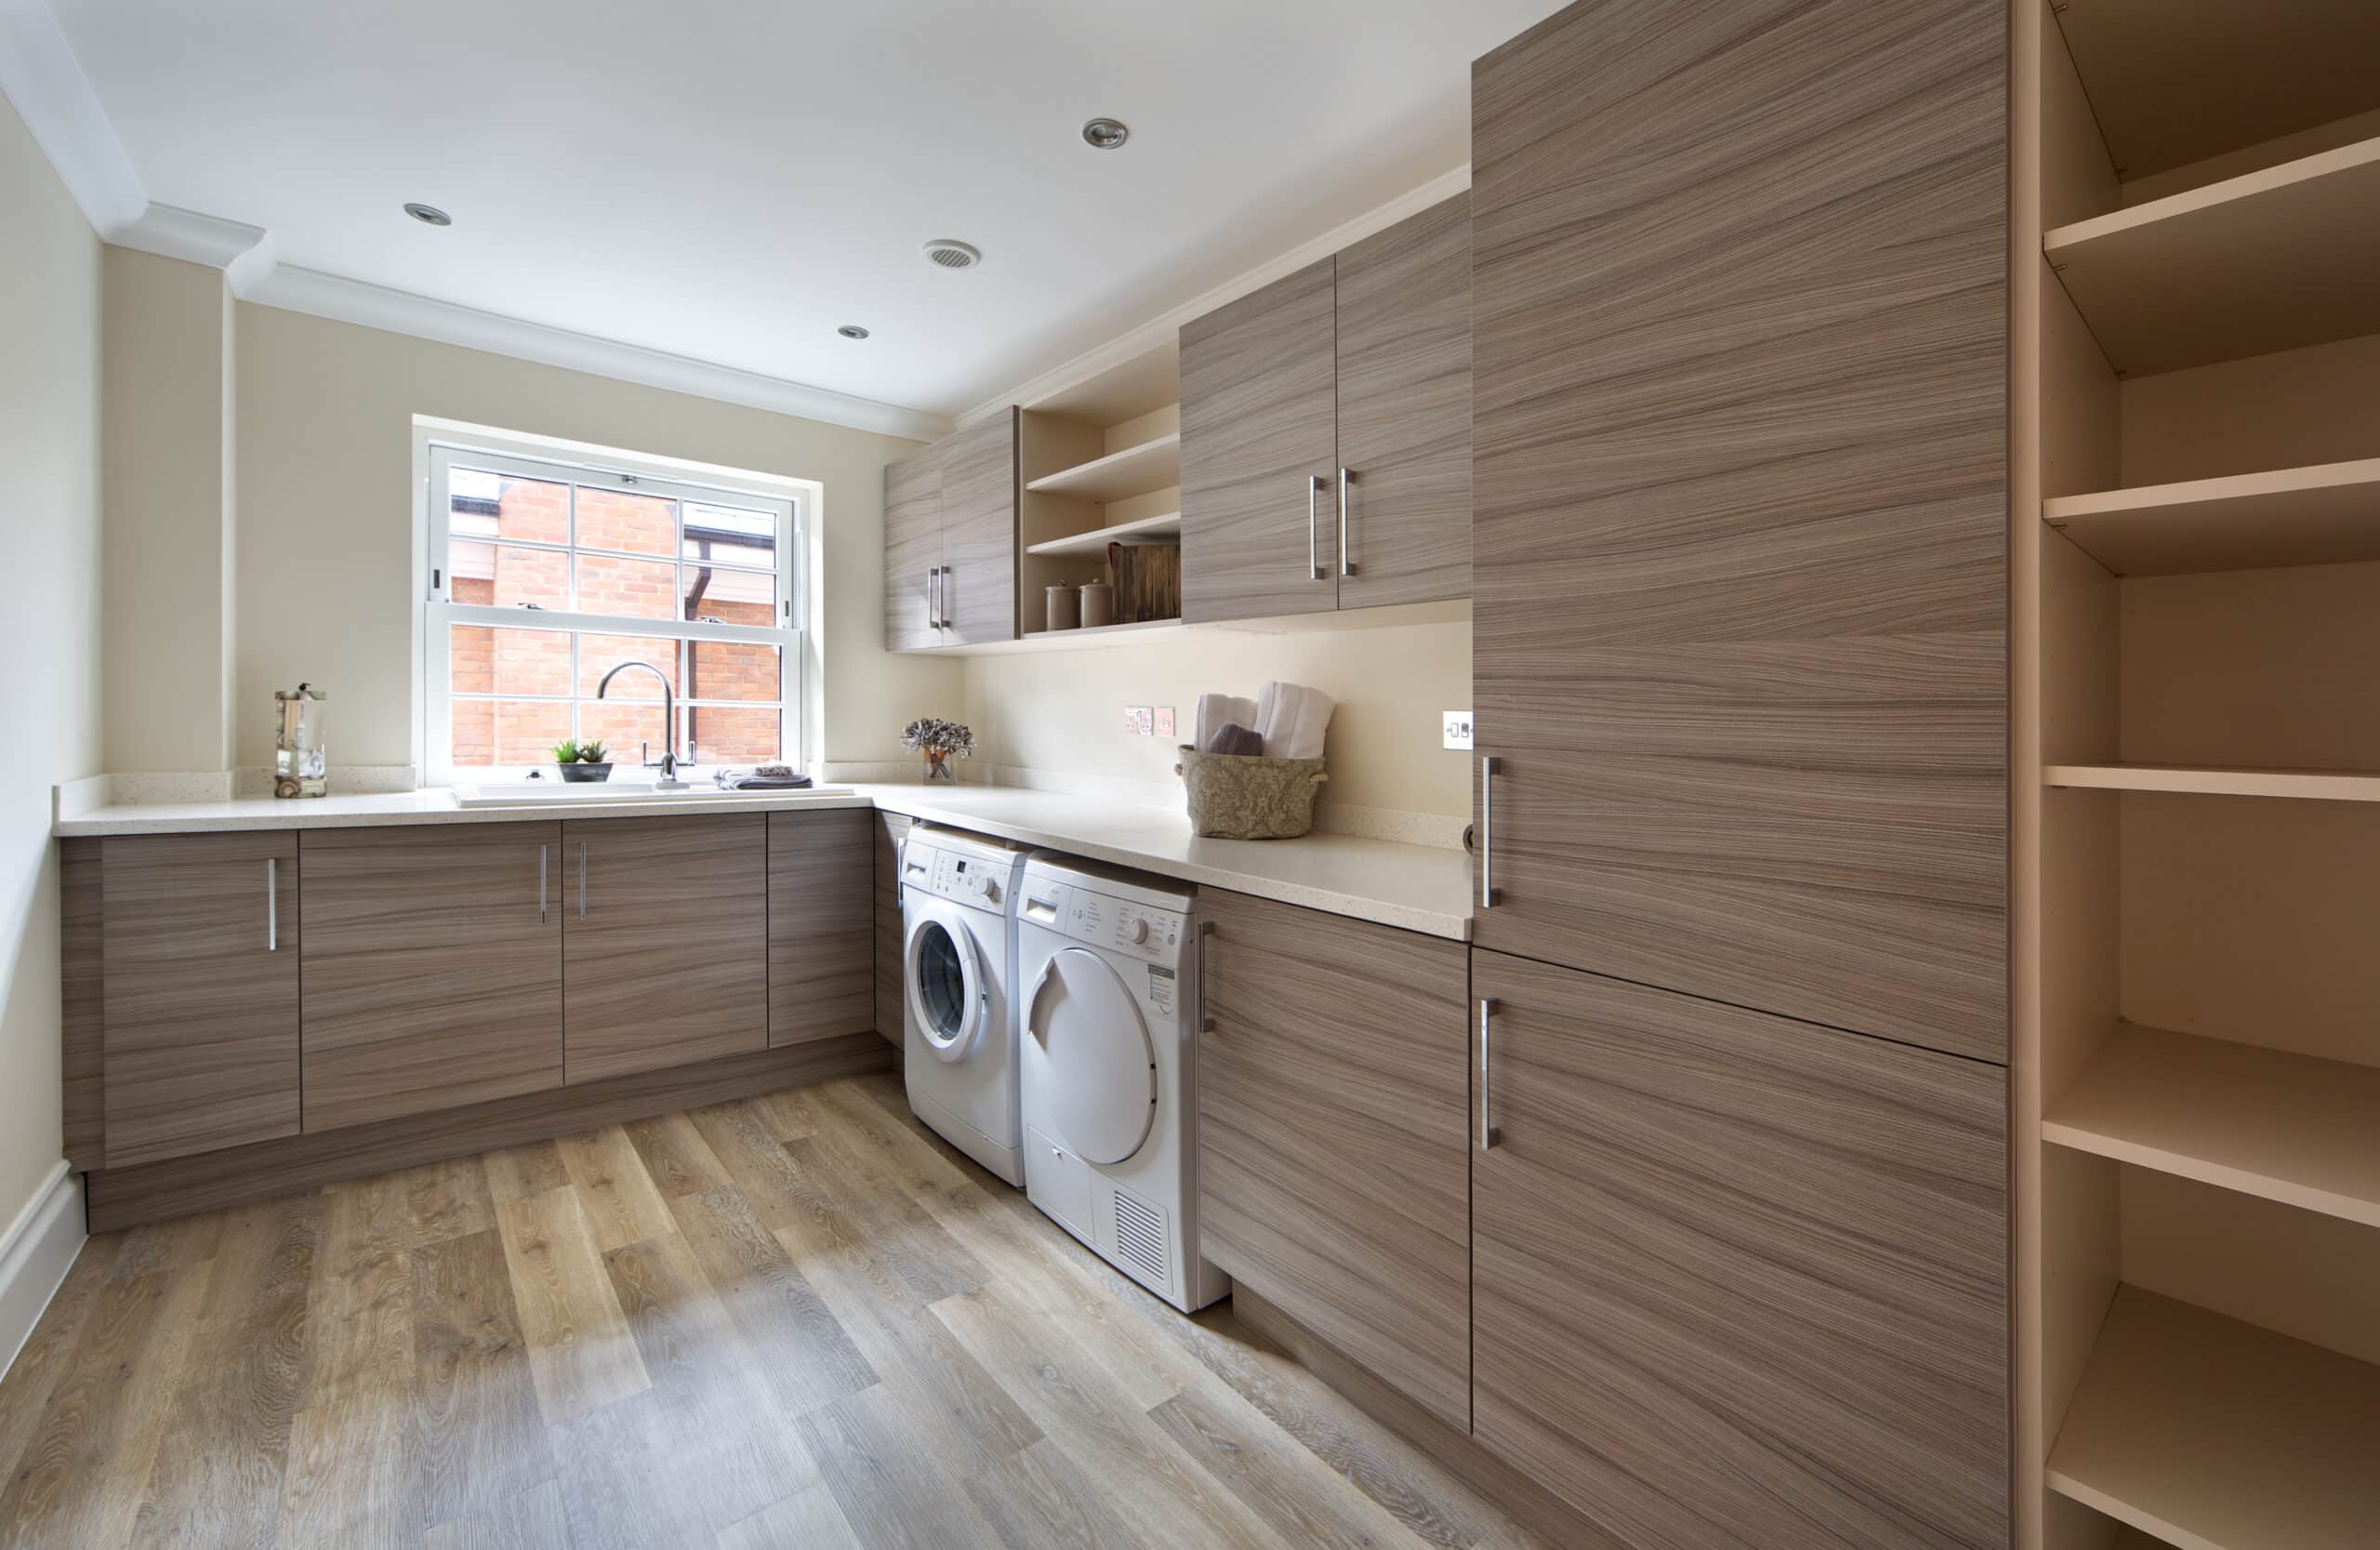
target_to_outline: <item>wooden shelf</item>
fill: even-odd
[[[2047,1142],[2380,1227],[2380,1068],[2122,1024],[2044,1115],[2043,1135]]]
[[[1177,619],[1133,622],[1055,631],[1030,632],[1012,641],[994,642],[945,649],[947,655],[987,656],[1091,649],[1104,644],[1129,644],[1164,639],[1188,629]]]
[[[2050,1488],[2186,1550],[2370,1550],[2380,1517],[2380,1468],[2373,1468],[2373,1439],[2380,1437],[2380,1368],[2127,1285],[2118,1290],[2048,1461]]]
[[[1028,491],[1104,503],[1158,490],[1180,483],[1180,436],[1178,431],[1032,481],[1025,486]]]
[[[2380,139],[2370,139],[2051,231],[2043,249],[2110,362],[2121,373],[2148,374],[2380,332]]]
[[[1173,512],[1135,520],[1028,546],[1025,552],[1036,555],[1104,555],[1108,542],[1144,542],[1179,537],[1181,530],[1181,512]]]
[[[2043,503],[2043,518],[2117,576],[2168,575],[2380,560],[2380,459],[2360,460],[2053,498]]]
[[[2056,764],[2043,766],[2043,784],[2052,787],[2355,801],[2380,801],[2380,775],[2364,773],[2132,764],[2085,765]]]

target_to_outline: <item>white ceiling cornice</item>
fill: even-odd
[[[149,203],[146,192],[95,92],[45,0],[0,0],[0,86],[97,232],[108,240],[140,219]]]

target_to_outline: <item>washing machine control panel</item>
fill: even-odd
[[[903,880],[906,886],[919,887],[934,895],[997,911],[1007,902],[999,865],[972,853],[911,844],[904,853]]]
[[[1171,963],[1181,959],[1187,924],[1185,914],[1103,894],[1079,886],[1050,888],[1030,889],[1023,909],[1024,917],[1051,924],[1079,941],[1156,963]]]

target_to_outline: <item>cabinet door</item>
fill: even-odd
[[[1498,757],[1490,844],[1501,902],[1478,917],[1481,945],[1982,1058],[2005,1058],[2008,550],[2006,8],[1990,0],[1637,0],[1570,7],[1476,64],[1474,80],[1474,698],[1478,748]]]
[[[770,1045],[777,1046],[868,1030],[875,1026],[874,927],[876,815],[866,808],[807,814],[785,812],[767,815]]]
[[[101,853],[101,958],[105,1152],[111,1168],[295,1134],[300,1124],[299,935],[298,854],[295,831],[109,838]]]
[[[1018,539],[1018,413],[1012,408],[963,429],[940,443],[943,564],[940,602],[944,643],[976,643],[1017,638]]]
[[[1466,1003],[1463,946],[1240,894],[1201,890],[1204,1030],[1198,1037],[1199,1229],[1202,1252],[1338,1349],[1460,1431],[1470,1426]]]
[[[1358,243],[1336,256],[1337,454],[1342,470],[1345,542],[1337,584],[1340,608],[1465,598],[1471,593],[1472,460],[1470,194],[1466,192]]]
[[[940,573],[944,562],[941,503],[941,461],[937,450],[930,447],[884,469],[884,572],[885,648],[892,651],[923,649],[943,643],[935,620],[933,605],[939,602]]]
[[[1183,617],[1192,623],[1331,610],[1337,603],[1334,260],[1326,258],[1184,325],[1180,332]]]
[[[560,1087],[562,1081],[562,853],[560,823],[325,829],[302,835],[307,928],[303,948],[304,1129],[313,1132]]]
[[[1496,1145],[1475,1153],[1472,1177],[1476,1438],[1642,1550],[1831,1550],[2007,1545],[2009,1530],[2006,1074],[2003,1068],[1493,953],[1474,951],[1473,991],[1495,1000],[1484,1079]]]
[[[563,835],[568,881],[563,934],[565,1080],[574,1083],[762,1050],[768,1042],[767,901],[765,814],[568,821]]]
[[[874,1008],[876,1030],[898,1052],[905,1047],[906,1012],[905,988],[905,937],[899,891],[899,848],[915,820],[905,815],[879,811],[874,816]]]

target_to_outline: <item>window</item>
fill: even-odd
[[[430,594],[425,618],[426,752],[434,781],[518,775],[550,762],[549,748],[566,738],[604,743],[613,762],[630,767],[663,753],[663,682],[675,700],[674,748],[685,764],[799,762],[798,503],[793,499],[650,475],[433,444],[430,450]],[[605,675],[624,663],[644,664],[619,674],[598,698]]]

